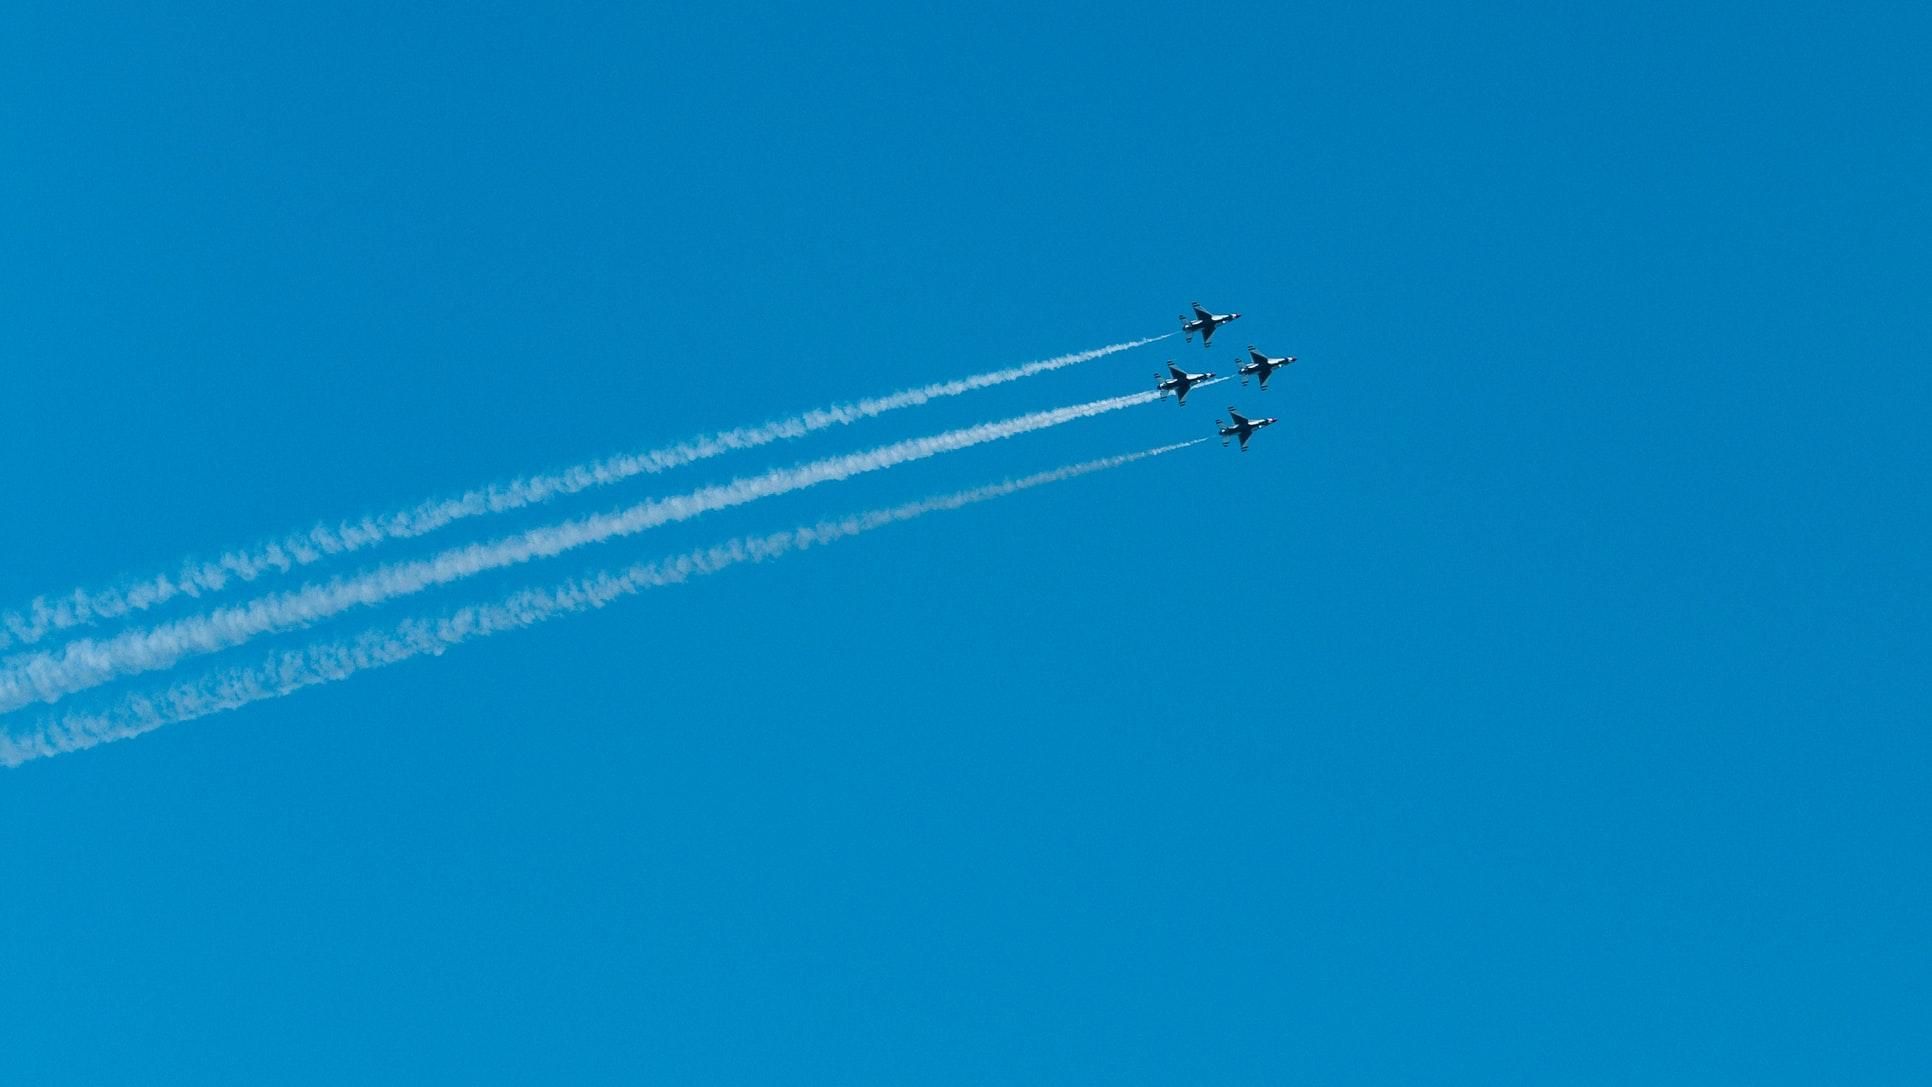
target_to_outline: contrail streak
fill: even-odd
[[[428,558],[384,565],[361,573],[99,640],[78,639],[55,651],[25,655],[0,668],[0,714],[39,700],[48,702],[122,677],[170,667],[185,657],[219,651],[268,633],[304,627],[357,606],[371,606],[478,574],[762,499],[1150,402],[1161,394],[1148,391],[1038,412],[887,445],[701,488],[683,495],[650,500],[622,509],[539,527],[492,541],[449,549]]]
[[[0,649],[34,643],[51,633],[149,609],[181,596],[196,597],[221,590],[235,580],[249,582],[270,573],[287,571],[392,540],[424,535],[458,520],[512,510],[568,494],[666,470],[735,451],[752,449],[944,398],[1087,362],[1168,338],[1170,333],[1060,356],[812,411],[754,426],[738,427],[644,452],[621,454],[563,469],[475,489],[455,497],[428,501],[409,509],[330,526],[321,525],[251,549],[231,551],[212,561],[188,564],[175,574],[160,574],[119,587],[99,590],[77,589],[63,596],[35,598],[25,608],[0,615]]]
[[[596,608],[652,588],[677,584],[743,563],[767,561],[940,511],[957,509],[1043,485],[1110,469],[1206,442],[1204,438],[1088,461],[1020,478],[762,536],[745,536],[675,557],[568,580],[555,587],[519,591],[492,603],[468,606],[439,618],[413,618],[348,639],[325,641],[269,656],[262,664],[219,671],[149,696],[130,696],[104,713],[67,713],[22,736],[0,734],[0,765],[12,767],[30,760],[72,752],[263,701],[427,654],[437,655],[466,642]]]

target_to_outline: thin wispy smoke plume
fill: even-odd
[[[67,713],[18,736],[0,734],[0,765],[15,766],[30,760],[72,752],[274,698],[422,655],[437,655],[466,642],[596,608],[649,589],[677,584],[748,562],[763,562],[939,511],[955,509],[1201,444],[1204,438],[1093,460],[999,483],[762,536],[746,536],[670,558],[568,580],[554,587],[519,591],[492,603],[468,606],[437,618],[414,618],[349,639],[330,640],[272,655],[261,664],[218,671],[151,695],[129,697],[100,713]]]
[[[62,595],[36,599],[23,609],[0,615],[0,649],[31,644],[53,633],[146,610],[182,596],[198,597],[226,587],[364,549],[386,541],[421,536],[459,520],[516,509],[564,495],[667,470],[734,451],[751,449],[903,409],[1087,362],[1168,338],[1173,333],[1106,346],[834,406],[753,426],[738,427],[644,452],[622,454],[548,473],[479,488],[451,498],[428,501],[408,509],[310,529],[254,548],[231,551],[211,561],[189,563],[173,574],[159,574],[112,589],[77,589]]]
[[[626,508],[543,526],[492,541],[453,548],[427,558],[387,564],[360,574],[258,598],[252,601],[99,640],[81,638],[55,651],[25,655],[0,668],[0,712],[12,711],[38,700],[48,702],[122,677],[168,668],[185,657],[221,651],[265,634],[301,628],[356,607],[371,606],[482,573],[762,499],[1158,400],[1158,392],[1147,391],[1044,411],[899,442],[706,487],[678,496],[649,500]]]

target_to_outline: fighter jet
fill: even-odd
[[[1222,439],[1222,446],[1227,446],[1229,437],[1238,437],[1241,451],[1245,453],[1248,449],[1248,443],[1254,432],[1276,423],[1277,419],[1272,417],[1255,420],[1250,420],[1239,414],[1233,406],[1229,406],[1227,410],[1232,422],[1224,425],[1220,420],[1216,420],[1218,432]]]
[[[1172,377],[1164,379],[1156,372],[1157,387],[1163,394],[1169,391],[1175,391],[1180,406],[1184,406],[1186,397],[1193,386],[1217,376],[1211,372],[1190,374],[1176,367],[1170,359],[1167,366]]]
[[[1216,315],[1203,308],[1198,302],[1191,303],[1196,319],[1191,321],[1185,315],[1179,318],[1186,340],[1191,342],[1192,334],[1198,331],[1202,336],[1204,349],[1208,346],[1215,331],[1219,326],[1237,320],[1242,315],[1238,312]]]
[[[1247,375],[1257,374],[1261,390],[1266,391],[1273,370],[1295,362],[1296,356],[1270,357],[1258,351],[1253,345],[1248,345],[1248,351],[1252,361],[1240,367],[1238,371],[1241,376],[1241,384],[1245,386],[1248,382]]]

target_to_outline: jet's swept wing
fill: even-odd
[[[1173,378],[1184,383],[1188,380],[1188,374],[1172,363],[1170,361],[1168,368]]]
[[[1211,323],[1214,316],[1197,302],[1192,302],[1191,306],[1198,320]]]
[[[1229,406],[1227,410],[1230,416],[1232,425],[1238,428],[1247,428],[1250,422],[1243,416],[1237,412],[1233,406]]]

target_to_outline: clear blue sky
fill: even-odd
[[[277,16],[220,5],[31,5],[1,40],[0,606],[516,474],[852,397],[1167,330],[1189,299],[1248,313],[1208,351],[1176,341],[558,508],[575,513],[802,458],[1143,387],[1168,355],[1224,372],[1245,343],[1302,358],[1265,396],[1231,387],[764,503],[355,618],[342,629],[696,544],[1202,434],[1228,399],[1284,419],[1243,457],[1214,445],[880,533],[224,716],[0,774],[0,1013],[10,1082],[569,1081],[751,1082],[1923,1082],[1932,1075],[1927,590],[1928,19],[1917,6],[1633,4],[1579,13],[1528,4],[1281,9],[794,8],[774,13],[492,6],[411,15],[391,5]]]

